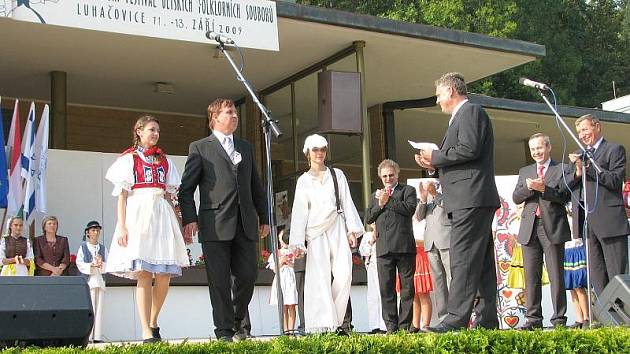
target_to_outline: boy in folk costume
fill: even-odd
[[[106,287],[102,274],[104,274],[105,264],[108,254],[107,250],[102,244],[98,242],[101,230],[100,224],[96,221],[90,221],[86,226],[83,241],[77,252],[76,264],[78,269],[84,276],[87,280],[88,285],[90,289],[90,294],[92,302],[94,315],[94,325],[89,339],[94,343],[98,343],[103,342],[101,329],[102,315],[103,297]]]

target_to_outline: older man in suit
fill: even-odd
[[[540,132],[531,136],[529,140],[530,153],[535,163],[519,169],[519,178],[513,194],[513,201],[517,204],[526,203],[522,210],[518,241],[522,245],[523,251],[525,278],[526,322],[522,329],[542,328],[543,320],[541,303],[542,297],[542,282],[543,254],[549,276],[552,302],[554,311],[551,321],[554,326],[563,326],[567,323],[565,314],[567,305],[564,281],[564,243],[571,239],[570,231],[565,206],[570,196],[566,188],[562,188],[564,167],[550,158],[551,147],[550,138]]]
[[[594,116],[589,114],[582,116],[576,120],[576,127],[580,140],[591,153],[602,172],[598,172],[587,160],[586,175],[586,184],[588,211],[592,210],[588,218],[588,253],[590,272],[590,277],[596,293],[600,293],[614,276],[625,273],[628,262],[628,236],[630,229],[625,214],[622,193],[626,167],[626,152],[623,146],[606,140],[603,136],[601,122]],[[583,225],[584,212],[578,205],[583,204],[582,179],[582,162],[579,154],[570,154],[569,158],[574,165],[573,173],[569,179],[569,186],[574,191],[573,198],[579,198],[580,204],[577,199],[572,199],[573,213],[573,231],[579,230],[579,235],[584,235]]]
[[[417,203],[416,190],[412,187],[398,182],[399,166],[396,162],[386,159],[379,164],[378,172],[385,188],[377,190],[371,197],[366,219],[368,224],[376,223],[377,236],[376,245],[377,269],[381,298],[383,319],[389,334],[399,330],[409,330],[411,325],[413,312],[413,301],[415,294],[413,281],[415,266],[416,249],[412,226],[412,217],[415,211]],[[396,275],[397,271],[400,277],[400,312],[397,307],[397,297],[395,291]]]
[[[419,202],[416,210],[415,217],[418,221],[426,220],[426,225],[424,235],[424,247],[427,253],[430,266],[433,283],[433,292],[432,297],[439,321],[445,320],[447,313],[448,288],[451,280],[450,259],[449,253],[451,224],[447,214],[443,207],[443,195],[438,190],[439,181],[435,180],[428,180],[420,183],[419,188]]]
[[[248,337],[241,326],[252,296],[257,275],[257,258],[256,243],[259,236],[264,237],[269,233],[267,204],[265,194],[255,166],[252,146],[247,142],[232,136],[238,125],[238,116],[233,101],[226,99],[216,99],[208,108],[208,117],[212,134],[190,144],[178,198],[181,206],[185,235],[190,236],[198,231],[199,238],[206,261],[206,268],[216,336],[224,341]],[[200,204],[198,213],[195,205],[194,193],[199,186]]]
[[[415,156],[416,162],[431,173],[438,169],[444,196],[444,207],[451,220],[450,261],[452,278],[449,291],[448,306],[448,316],[438,325],[427,329],[433,332],[444,332],[466,328],[472,312],[475,295],[480,294],[476,310],[478,314],[477,325],[486,328],[498,328],[498,319],[496,309],[496,272],[491,227],[494,213],[500,204],[495,182],[494,165],[494,142],[492,125],[488,115],[483,108],[468,101],[466,84],[463,76],[458,73],[447,73],[435,82],[437,101],[444,113],[451,114],[447,131],[439,150],[425,149]]]

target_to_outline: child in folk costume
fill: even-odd
[[[171,194],[176,192],[180,184],[180,178],[174,163],[156,146],[160,134],[159,121],[154,117],[146,115],[138,119],[133,130],[134,146],[125,151],[106,172],[106,179],[114,184],[113,195],[118,197],[117,210],[117,223],[105,271],[118,276],[137,280],[136,299],[142,330],[143,342],[148,343],[160,341],[161,337],[157,322],[160,311],[168,292],[171,276],[180,276],[182,267],[190,266],[184,242],[191,243],[190,239],[184,240],[171,200]]]
[[[280,231],[279,238],[279,242],[281,247],[278,251],[278,260],[280,264],[280,283],[283,301],[284,334],[293,334],[295,330],[296,310],[296,306],[298,302],[298,295],[296,285],[295,273],[293,269],[294,265],[294,256],[288,247],[289,237],[289,232],[285,230]],[[276,275],[273,280],[271,287],[271,292],[269,305],[277,305],[277,287],[278,275]],[[267,268],[277,272],[273,256],[269,256]]]
[[[412,325],[409,330],[412,333],[416,333],[425,328],[429,327],[432,315],[432,305],[430,296],[430,292],[433,291],[433,285],[427,253],[424,248],[424,236],[426,225],[426,220],[419,220],[414,216],[414,237],[416,245],[416,263],[414,276],[413,280],[414,284],[415,295],[413,303],[413,310]]]
[[[106,287],[102,274],[104,273],[106,263],[108,256],[107,249],[99,242],[99,237],[102,229],[100,225],[97,221],[90,221],[85,228],[84,233],[83,242],[77,251],[76,264],[79,271],[83,274],[87,281],[90,291],[94,315],[94,325],[89,339],[94,343],[99,343],[103,342],[101,325],[102,321],[102,316],[103,298]]]
[[[368,320],[369,328],[371,329],[370,334],[386,333],[386,326],[382,316],[382,309],[377,268],[376,245],[377,233],[375,223],[369,225],[372,230],[367,232],[363,235],[359,248],[359,252],[364,259],[364,263],[367,271],[367,302]]]
[[[33,249],[29,240],[27,237],[22,236],[23,228],[23,221],[20,215],[9,219],[8,226],[8,232],[0,241],[0,257],[2,269],[0,273],[0,276],[30,276],[34,275],[35,267]]]
[[[572,239],[565,243],[564,270],[565,270],[564,277],[565,289],[570,290],[571,298],[574,308],[576,316],[576,320],[574,324],[568,326],[568,328],[581,328],[588,329],[590,326],[590,318],[587,291],[587,276],[585,248],[581,236],[574,230],[571,221],[569,224],[572,234]],[[568,213],[571,217],[571,207],[567,207]]]

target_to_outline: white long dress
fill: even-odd
[[[135,182],[133,167],[133,155],[128,153],[119,157],[107,171],[105,178],[114,184],[112,195],[117,196],[124,190],[128,191],[125,223],[128,231],[128,245],[124,247],[119,246],[117,240],[119,235],[114,234],[110,248],[110,252],[105,271],[121,277],[136,279],[139,271],[176,275],[181,275],[181,268],[190,265],[178,220],[172,207],[165,199],[165,192],[175,193],[180,184],[180,177],[174,164],[167,157],[168,165],[168,171],[165,178],[166,190],[159,188],[142,188],[132,189]],[[142,153],[138,152],[139,157],[147,161]]]
[[[351,232],[363,234],[363,225],[351,197],[346,177],[341,170],[335,169],[338,182],[341,206],[344,212],[343,216],[337,213],[333,180],[328,168],[320,182],[319,178],[307,172],[300,176],[297,182],[292,212],[290,242],[290,250],[301,249],[307,251],[305,274],[304,296],[305,330],[309,332],[334,331],[342,324],[350,294],[352,267],[351,252],[348,242],[348,236]]]
[[[370,246],[369,241],[373,236],[373,232],[368,232],[363,235],[359,249],[360,254],[366,259],[365,263],[367,274],[367,302],[368,322],[370,330],[378,329],[386,331],[387,329],[382,316],[382,306],[379,285],[377,266],[376,247],[375,243]]]

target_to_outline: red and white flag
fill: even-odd
[[[18,101],[16,98],[10,130],[6,147],[7,160],[9,167],[9,187],[7,213],[8,216],[16,216],[22,207],[24,198],[24,193],[21,175],[21,141],[20,122]]]

